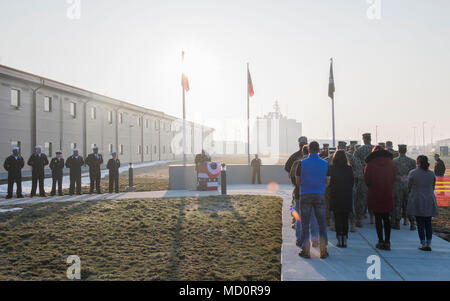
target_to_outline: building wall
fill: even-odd
[[[36,143],[44,147],[51,142],[51,155],[54,156],[56,149],[62,149],[64,157],[71,155],[74,142],[83,157],[91,153],[93,144],[99,147],[99,152],[104,154],[105,158],[109,158],[111,150],[118,150],[121,162],[141,162],[182,158],[182,151],[173,148],[174,141],[181,128],[179,120],[164,113],[140,107],[57,82],[6,67],[0,65],[0,156],[6,158],[11,152],[11,141],[20,141],[22,155],[26,160],[30,155],[34,147],[33,138],[34,95],[36,95]],[[192,155],[201,149],[202,126],[191,122],[187,122],[187,155]],[[16,89],[20,91],[20,104],[18,108],[11,106],[11,89]],[[45,97],[51,97],[51,111],[45,111]],[[76,105],[76,116],[71,116],[71,102]],[[118,119],[118,114],[122,114],[122,123]],[[111,111],[111,121],[107,119]],[[95,117],[91,114],[95,108]],[[42,149],[46,154],[50,150]],[[203,127],[207,130],[212,131],[207,127]],[[28,165],[25,170],[29,169]]]

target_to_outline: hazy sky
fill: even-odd
[[[379,140],[393,139],[395,143],[413,143],[413,127],[417,127],[417,143],[422,144],[422,121],[426,122],[425,126],[426,142],[430,142],[432,126],[435,139],[450,137],[450,0],[381,0],[381,19],[369,19],[367,11],[371,5],[367,0],[279,0],[275,1],[251,0],[204,1],[192,0],[81,0],[81,19],[69,19],[67,12],[69,0],[0,0],[0,63],[181,117],[181,49],[186,51],[185,69],[189,77],[191,90],[187,95],[187,119],[210,124],[218,130],[215,139],[245,137],[246,107],[246,63],[249,62],[255,90],[251,103],[251,116],[272,110],[273,102],[278,99],[283,113],[303,123],[304,134],[312,138],[331,138],[331,106],[327,93],[330,56],[335,58],[336,104],[336,134],[338,138],[353,138],[366,131],[375,133],[375,126],[379,126]]]

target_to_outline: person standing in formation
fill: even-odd
[[[120,161],[117,156],[117,152],[113,150],[112,154],[112,158],[107,162],[107,167],[109,171],[109,193],[113,193],[114,189],[115,193],[119,193],[119,175]]]
[[[339,150],[333,155],[332,162],[328,170],[330,193],[330,210],[334,213],[336,236],[338,242],[336,247],[347,247],[349,216],[353,209],[353,198],[354,176],[350,163],[344,150]]]
[[[389,214],[394,208],[393,189],[393,185],[396,179],[396,169],[392,159],[393,157],[391,153],[379,146],[378,145],[366,159],[366,164],[364,172],[364,180],[368,188],[367,197],[367,204],[369,208],[375,216],[375,222],[378,239],[377,248],[385,250],[390,250],[390,242],[391,226],[389,218]],[[384,238],[383,235],[383,228],[384,230]]]
[[[311,212],[310,229],[311,240],[313,248],[319,247],[319,242],[318,223],[314,211]],[[296,245],[301,248],[303,243],[302,234],[302,225],[301,221],[296,220],[295,226],[296,234]],[[295,209],[297,213],[301,216],[300,202],[300,189],[298,179],[296,176],[295,191]],[[303,158],[307,158],[309,154],[308,146],[306,144],[303,148]],[[301,164],[301,160],[296,160],[293,165],[291,169],[296,171]]]
[[[307,137],[303,136],[302,136],[298,139],[299,147],[299,151],[296,152],[290,156],[285,164],[284,168],[285,170],[288,174],[292,184],[294,187],[292,194],[292,205],[295,206],[296,193],[298,193],[296,184],[296,180],[295,176],[296,168],[292,168],[294,164],[295,161],[304,159],[303,158],[303,148],[307,143]],[[293,216],[291,225],[294,230],[296,226],[296,220]]]
[[[255,154],[255,158],[251,161],[252,173],[252,184],[255,184],[256,177],[257,179],[258,184],[261,184],[260,168],[262,163],[261,164],[261,160],[258,156],[258,154]]]
[[[15,145],[12,149],[12,155],[6,158],[4,162],[4,168],[8,173],[8,187],[6,199],[11,199],[13,195],[13,188],[15,182],[16,184],[16,194],[17,198],[23,198],[22,189],[22,176],[21,171],[24,166],[24,160],[20,154],[20,149]]]
[[[409,199],[407,209],[407,213],[416,217],[417,223],[418,233],[421,245],[419,249],[423,251],[431,251],[432,231],[432,225],[431,223],[432,217],[439,215],[439,212],[434,192],[436,181],[435,174],[429,170],[429,165],[428,158],[422,155],[417,158],[417,168],[411,171],[408,176],[408,181]]]
[[[320,148],[318,142],[314,141],[309,144],[309,155],[307,159],[302,160],[297,169],[296,174],[297,182],[300,188],[300,205],[302,229],[302,250],[298,255],[305,258],[310,258],[310,221],[313,210],[317,219],[319,227],[320,253],[320,258],[324,259],[328,257],[327,246],[328,242],[326,225],[325,200],[324,196],[327,183],[327,179],[328,163],[319,157]]]
[[[354,204],[357,197],[357,188],[358,182],[364,181],[364,174],[361,165],[358,160],[354,157],[352,153],[346,151],[346,155],[352,169],[354,178],[354,184],[352,190],[352,209],[349,215],[349,219],[351,227],[350,228],[350,232],[355,232],[356,221],[355,204]],[[346,142],[341,140],[338,144],[338,150],[344,150],[346,146]]]
[[[94,186],[97,194],[101,194],[100,182],[101,180],[101,166],[103,163],[103,159],[102,155],[98,153],[98,147],[94,145],[93,149],[93,153],[89,154],[87,158],[85,163],[89,166],[90,186],[90,190],[89,193],[92,194],[94,193]]]
[[[410,171],[416,169],[416,164],[415,160],[406,156],[407,149],[407,145],[399,145],[399,157],[395,158],[393,161],[396,167],[397,175],[396,180],[394,184],[394,210],[391,215],[391,226],[393,229],[400,230],[400,220],[402,216],[402,208],[404,212],[404,225],[407,225],[407,218],[406,211],[408,200],[408,190],[407,183],[408,175]],[[415,220],[414,216],[409,215],[408,217],[410,222],[410,230],[416,230],[415,224]]]
[[[78,153],[78,149],[74,148],[76,149],[73,149],[73,155],[69,157],[66,161],[66,167],[70,169],[70,183],[69,194],[73,196],[75,189],[75,185],[76,187],[76,194],[81,195],[81,167],[85,164],[84,160]]]
[[[446,168],[444,163],[440,158],[439,154],[435,154],[434,157],[436,164],[435,162],[434,172],[437,177],[443,177],[445,174]]]
[[[28,161],[28,165],[32,167],[32,186],[31,193],[30,197],[34,197],[36,195],[37,185],[39,181],[39,194],[42,198],[46,196],[44,186],[44,180],[45,174],[44,172],[45,166],[49,164],[48,158],[45,154],[41,152],[42,148],[40,145],[35,147],[35,151],[30,157]]]
[[[56,158],[53,158],[50,162],[50,166],[49,166],[52,171],[52,185],[51,196],[55,196],[56,194],[56,186],[58,186],[58,195],[61,196],[63,195],[62,189],[63,169],[65,165],[64,160],[62,157],[62,151],[57,149],[56,154]]]
[[[391,141],[386,141],[386,150],[390,152],[393,156],[394,159],[398,157],[399,157],[399,152],[394,150],[393,147],[393,142]]]
[[[357,199],[355,203],[356,223],[356,227],[363,227],[362,220],[366,217],[367,205],[367,192],[368,188],[364,181],[358,182],[357,193],[358,191]],[[371,133],[365,133],[362,135],[363,139],[364,145],[357,148],[354,155],[359,161],[363,170],[365,169],[367,156],[372,152],[373,146],[371,143]],[[370,223],[373,224],[374,222],[374,218],[373,214],[369,209],[370,219]]]

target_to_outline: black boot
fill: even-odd
[[[340,235],[336,235],[337,240],[337,244],[336,246],[340,248],[343,246],[342,240],[342,236]]]
[[[347,240],[348,238],[345,234],[342,238],[342,244],[343,248],[347,248]]]

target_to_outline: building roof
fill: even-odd
[[[105,102],[103,103],[119,107],[117,108],[123,107],[136,112],[143,113],[157,117],[165,118],[174,121],[180,118],[174,117],[163,112],[140,106],[118,99],[107,96],[81,88],[67,84],[51,79],[0,64],[0,74],[4,75],[8,77],[17,78],[27,82],[33,83],[39,86],[60,90],[87,98],[94,98],[98,101]],[[197,126],[201,126],[203,125],[188,121],[186,122],[190,125]]]

